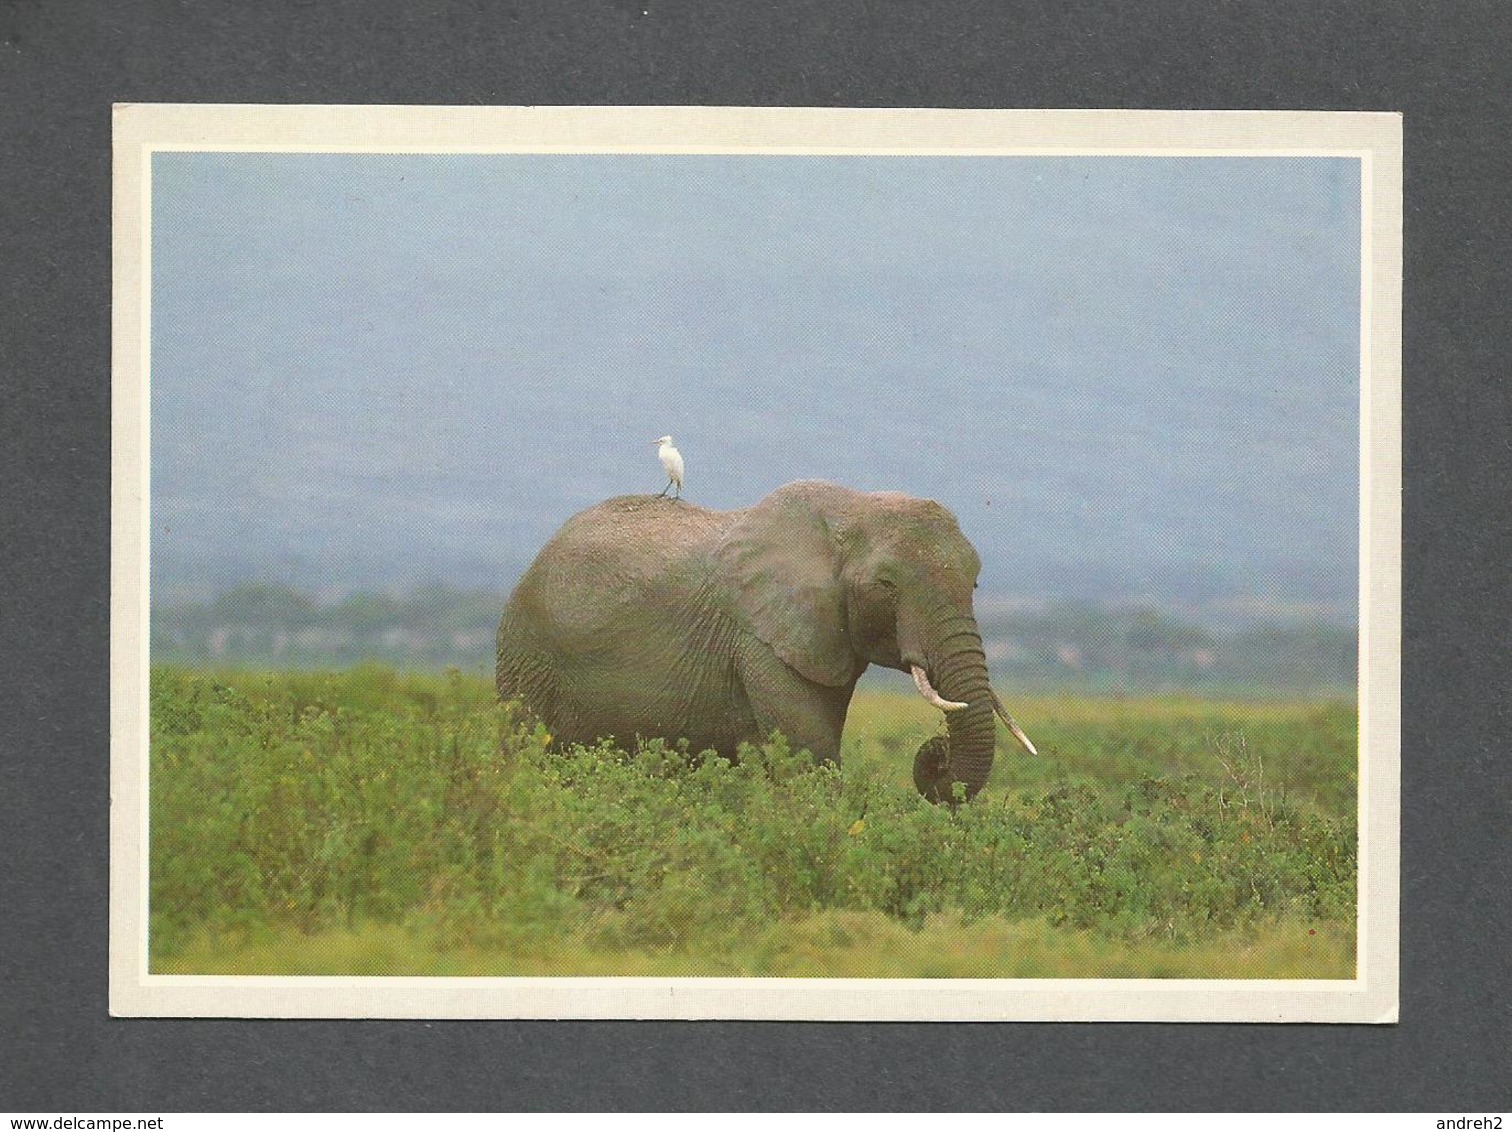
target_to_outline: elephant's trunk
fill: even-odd
[[[946,611],[932,620],[934,643],[920,690],[937,688],[937,697],[953,706],[947,713],[948,737],[935,737],[923,744],[916,756],[914,772],[915,785],[930,801],[955,801],[954,783],[962,782],[968,800],[985,785],[992,766],[995,746],[994,695],[989,684],[985,656],[978,627],[969,612]]]

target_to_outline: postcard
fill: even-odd
[[[119,105],[114,118],[111,1013],[124,1016],[1393,1022],[1397,1011],[1401,478],[1401,118],[1377,113],[711,108]]]

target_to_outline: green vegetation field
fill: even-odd
[[[1354,976],[1356,715],[1353,703],[1012,696],[1014,711],[1042,751],[1030,758],[1003,734],[990,786],[973,802],[954,810],[922,802],[909,781],[914,749],[941,726],[938,713],[912,696],[858,693],[847,728],[843,768],[816,767],[779,740],[748,749],[738,765],[647,744],[636,750],[560,748],[542,728],[518,719],[479,677],[408,675],[373,667],[318,673],[207,672],[159,667],[152,672],[150,961],[154,973],[319,974],[773,975],[927,977],[1350,977]]]

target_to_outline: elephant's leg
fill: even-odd
[[[785,664],[763,643],[753,640],[742,652],[737,665],[737,673],[761,737],[766,738],[773,730],[782,732],[794,749],[807,748],[817,761],[839,762],[840,740],[855,682],[842,687],[831,687],[810,681]]]

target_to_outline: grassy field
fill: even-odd
[[[1013,697],[1014,711],[1042,751],[1031,758],[1003,735],[991,784],[958,811],[923,803],[909,781],[914,749],[941,726],[939,714],[913,696],[858,693],[846,732],[843,768],[818,767],[777,740],[747,750],[740,763],[693,758],[655,742],[628,753],[610,747],[559,749],[547,732],[494,703],[490,682],[467,675],[417,676],[371,667],[336,673],[211,673],[157,667],[152,675],[150,952],[155,973],[320,974],[770,975],[930,977],[1351,977],[1354,971],[1356,718],[1352,703]]]

